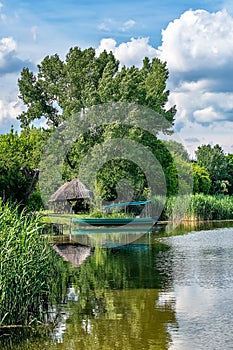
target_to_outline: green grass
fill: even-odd
[[[41,223],[39,217],[18,214],[18,210],[7,205],[5,206],[0,205],[0,326],[16,324],[23,325],[28,325],[38,321],[43,322],[44,316],[44,312],[55,295],[55,279],[59,273],[58,268],[60,260],[52,250],[47,239],[40,234],[41,228]]]

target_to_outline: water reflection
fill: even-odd
[[[174,309],[174,299],[165,299],[160,292],[166,285],[167,290],[172,282],[167,273],[158,271],[157,263],[160,259],[161,253],[169,248],[164,245],[157,246],[139,245],[132,245],[120,249],[96,250],[94,255],[80,267],[78,282],[78,301],[72,307],[72,315],[67,324],[67,328],[62,341],[68,348],[91,349],[161,349],[167,349],[171,340],[168,332],[167,325],[177,327]]]
[[[39,348],[48,349],[133,349],[167,349],[171,340],[167,327],[168,323],[173,327],[177,326],[174,309],[174,299],[166,300],[161,297],[161,291],[166,287],[167,291],[171,287],[172,281],[169,275],[169,269],[165,272],[159,270],[158,263],[163,255],[169,248],[165,244],[155,245],[139,244],[122,247],[117,249],[96,249],[93,255],[81,265],[79,269],[68,269],[66,279],[69,286],[65,299],[65,304],[62,306],[57,326],[52,333],[52,337],[45,342],[41,336],[38,348],[35,339],[30,338],[20,344],[5,344],[4,349],[22,350]]]
[[[63,303],[57,305],[52,312],[59,313],[56,327],[52,330],[4,330],[0,335],[0,349],[7,350],[54,350],[99,349],[108,350],[116,349],[129,350],[134,349],[167,350],[230,349],[233,331],[233,271],[232,267],[233,255],[233,228],[218,228],[199,226],[197,231],[184,224],[179,233],[190,232],[179,236],[177,228],[173,236],[166,237],[166,231],[162,235],[163,225],[155,235],[142,237],[139,242],[130,245],[112,249],[97,248],[79,268],[67,264],[61,290]],[[2,336],[7,333],[8,337]]]
[[[167,348],[171,340],[166,326],[167,324],[176,325],[175,316],[172,303],[162,305],[158,307],[157,303],[159,295],[159,290],[152,290],[138,289],[133,293],[129,290],[124,290],[112,291],[105,294],[106,302],[105,312],[89,314],[85,313],[81,315],[78,309],[74,308],[74,313],[71,320],[68,324],[66,333],[64,337],[64,343],[69,344],[70,349],[78,345],[80,349],[150,349],[150,348],[163,350]]]
[[[233,254],[233,228],[218,229],[209,231],[205,230],[197,232],[192,231],[188,235],[182,236],[170,237],[162,240],[171,246],[165,260],[164,271],[168,267],[169,271],[172,262],[173,287],[174,285],[173,296],[175,293],[176,305],[176,317],[179,327],[177,332],[173,329],[169,329],[172,339],[172,343],[168,350],[184,350],[188,349],[192,350],[201,349],[231,349],[233,326],[233,297],[232,293],[233,281],[233,272],[232,268]]]

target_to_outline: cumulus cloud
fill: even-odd
[[[224,119],[223,115],[222,114],[217,112],[213,107],[214,106],[210,106],[205,108],[204,108],[194,111],[194,118],[196,121],[207,125],[208,127],[209,123],[211,123],[215,121],[219,121]]]
[[[232,87],[233,71],[233,17],[224,10],[212,13],[202,10],[189,10],[173,21],[162,32],[162,44],[156,49],[149,44],[149,38],[132,39],[128,42],[119,44],[113,39],[102,39],[96,51],[97,55],[104,50],[112,51],[122,64],[128,66],[133,65],[140,66],[144,57],[147,56],[151,58],[156,56],[167,63],[170,77],[168,83],[170,94],[168,107],[176,105],[177,111],[175,119],[175,129],[188,144],[188,148],[193,151],[193,145],[197,145],[199,141],[205,143],[220,143],[224,144],[230,140],[230,136],[224,139],[223,129],[227,125],[229,131],[233,130],[233,91]],[[218,135],[219,130],[223,131]]]
[[[7,37],[0,39],[0,76],[9,73],[17,72],[21,70],[23,66],[27,65],[31,67],[31,63],[30,62],[21,60],[17,55],[16,48],[17,50],[17,45],[15,40],[11,37]]]
[[[171,69],[176,72],[184,72],[201,71],[220,68],[231,62],[232,64],[233,48],[233,19],[225,10],[214,13],[210,13],[204,10],[198,10],[194,11],[190,10],[182,14],[180,18],[175,20],[168,25],[166,29],[162,31],[162,44],[158,49],[157,53],[160,58],[167,61],[170,68]]]
[[[102,39],[99,46],[96,50],[97,57],[102,51],[106,50],[108,52],[112,51],[117,59],[121,62],[122,65],[130,66],[132,65],[141,66],[144,57],[146,56],[150,58],[155,56],[156,50],[149,43],[149,38],[138,38],[137,39],[133,38],[128,42],[122,43],[118,45],[117,44],[116,40],[110,38],[108,39]]]
[[[15,118],[23,111],[23,107],[20,101],[18,100],[11,101],[7,102],[6,100],[0,100],[0,124],[1,132],[5,131],[9,133],[9,126],[12,125],[18,127],[19,122]]]
[[[169,84],[170,92],[169,105],[177,105],[177,112],[175,126],[176,130],[182,133],[184,139],[189,140],[193,138],[205,141],[218,140],[222,139],[222,144],[225,144],[224,133],[218,134],[223,129],[223,125],[227,125],[229,131],[233,131],[233,91],[232,87],[233,71],[233,18],[228,12],[224,10],[212,13],[202,10],[194,11],[190,10],[183,13],[180,17],[169,23],[166,29],[162,31],[162,45],[157,49],[156,54],[162,61],[166,61],[170,75]]]

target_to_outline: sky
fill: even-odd
[[[169,0],[160,1],[154,0],[135,1],[127,0],[110,1],[102,0],[97,2],[92,0],[42,0],[37,2],[30,0],[0,0],[0,133],[8,133],[12,124],[17,131],[19,124],[16,118],[24,107],[18,96],[19,92],[17,82],[23,67],[29,67],[32,71],[37,72],[37,66],[45,56],[58,53],[63,60],[71,47],[78,46],[83,49],[91,46],[96,49],[97,54],[103,50],[112,51],[122,64],[140,66],[144,57],[157,57],[167,62],[169,77],[167,84],[170,94],[167,107],[176,105],[177,110],[174,127],[191,157],[195,157],[195,149],[203,144],[220,145],[226,153],[233,153],[233,2],[229,0],[183,0],[179,1]]]

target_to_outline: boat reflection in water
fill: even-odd
[[[72,236],[76,236],[75,240],[84,245],[90,246],[115,247],[123,245],[129,244],[137,240],[144,235],[152,232],[154,226],[158,221],[149,217],[139,218],[73,218],[71,222],[72,226],[72,231],[71,229]]]

